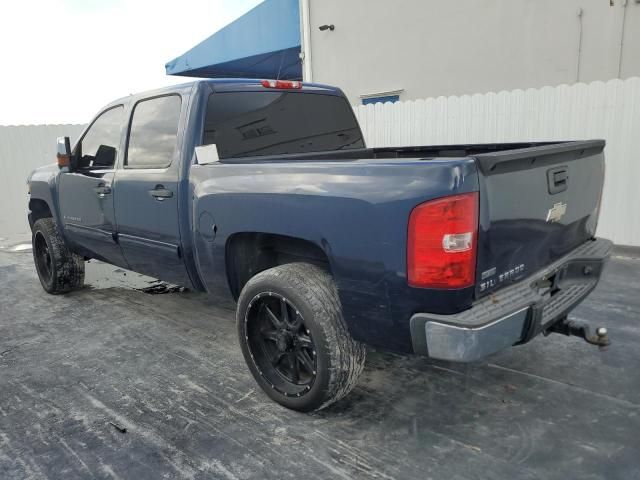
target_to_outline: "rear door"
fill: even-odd
[[[129,124],[125,155],[117,174],[115,201],[115,209],[118,228],[118,240],[128,263],[132,270],[180,285],[190,286],[190,281],[181,255],[178,210],[179,143],[183,104],[180,94],[171,94],[139,100],[133,107]]]
[[[476,156],[481,173],[480,208],[480,228],[478,242],[477,279],[477,295],[483,295],[529,276],[569,252],[595,235],[604,176],[603,141],[569,142],[494,153]]]
[[[59,178],[59,202],[62,221],[66,238],[73,243],[76,250],[84,255],[102,260],[120,266],[127,267],[122,252],[116,241],[113,188],[114,170],[120,151],[121,136],[125,118],[123,105],[118,105],[107,109],[97,116],[76,145],[73,153],[74,163],[74,171],[62,173]]]

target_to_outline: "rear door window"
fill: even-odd
[[[178,127],[181,105],[181,98],[176,94],[139,101],[134,108],[130,129],[125,168],[164,168],[170,166],[176,150],[177,142]]]
[[[268,92],[221,92],[211,94],[208,101],[203,138],[203,144],[216,144],[219,158],[228,158],[249,156],[315,152],[333,150],[363,148],[364,144],[361,132],[349,103],[341,96],[282,91]]]

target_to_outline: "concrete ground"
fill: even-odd
[[[153,295],[136,289],[152,286],[149,291],[162,290],[150,279],[93,262],[87,265],[87,288],[66,296],[48,296],[39,285],[29,251],[13,251],[5,241],[0,254],[0,479],[48,478],[81,479],[92,478],[151,479],[168,478],[273,479],[367,478],[380,479],[640,479],[640,260],[631,252],[620,253],[612,260],[598,289],[572,315],[609,328],[613,345],[604,352],[580,340],[553,335],[504,352],[481,363],[465,366],[370,350],[366,370],[352,395],[318,414],[299,414],[279,407],[259,391],[244,364],[235,336],[233,304],[189,291]]]

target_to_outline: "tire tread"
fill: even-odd
[[[82,287],[84,283],[85,269],[85,263],[83,258],[69,250],[53,218],[43,218],[36,221],[33,228],[34,238],[37,231],[41,231],[49,244],[50,251],[52,256],[54,276],[53,281],[51,285],[47,285],[41,280],[43,287],[48,293],[55,294],[63,294]],[[34,260],[35,258],[35,244],[34,246]]]

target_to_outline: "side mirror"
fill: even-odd
[[[57,161],[60,168],[70,166],[71,152],[70,141],[69,137],[59,137],[57,140]]]

